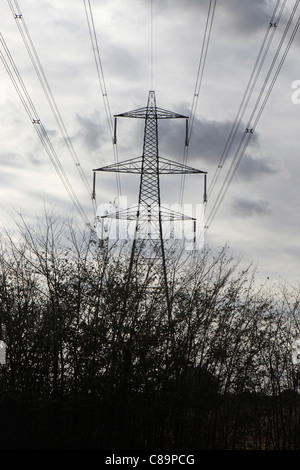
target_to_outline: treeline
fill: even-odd
[[[300,449],[300,433],[299,366],[293,354],[293,346],[299,337],[299,289],[291,286],[269,291],[265,286],[257,286],[253,268],[241,270],[226,246],[217,252],[206,248],[199,253],[187,256],[173,253],[167,260],[172,312],[168,312],[163,289],[150,287],[152,283],[148,259],[141,263],[143,252],[134,265],[132,283],[127,291],[128,258],[129,252],[126,243],[120,248],[99,246],[99,241],[89,231],[82,233],[71,221],[47,215],[29,227],[22,218],[14,233],[2,232],[0,254],[0,338],[6,345],[6,363],[0,366],[0,449],[155,449],[159,450],[194,449]]]

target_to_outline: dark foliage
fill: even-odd
[[[91,235],[82,234],[67,221],[57,220],[47,216],[33,228],[21,222],[17,236],[6,233],[3,237],[0,258],[0,338],[6,345],[6,363],[0,366],[0,449],[155,449],[159,450],[196,449],[299,449],[299,370],[291,356],[293,343],[299,334],[299,289],[283,287],[280,292],[268,292],[264,287],[256,285],[254,274],[248,269],[241,272],[224,247],[217,254],[208,249],[192,256],[172,253],[167,260],[172,304],[172,315],[167,314],[167,308],[159,277],[155,278],[156,289],[149,289],[154,280],[142,251],[133,270],[133,281],[127,293],[126,289],[128,258],[127,246],[101,249]]]

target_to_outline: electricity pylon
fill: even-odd
[[[180,114],[157,107],[156,102],[155,91],[149,91],[148,100],[146,107],[115,115],[115,122],[114,143],[116,143],[116,123],[118,117],[124,117],[141,119],[145,121],[144,129],[143,152],[142,156],[92,170],[94,171],[128,173],[135,173],[140,175],[139,195],[137,205],[106,214],[102,218],[123,219],[130,221],[135,221],[135,227],[128,270],[127,287],[129,288],[131,280],[132,269],[136,254],[138,240],[145,241],[149,256],[153,252],[160,262],[169,316],[171,316],[171,305],[167,272],[163,227],[163,222],[170,222],[188,220],[195,220],[189,216],[162,206],[160,192],[160,174],[183,174],[202,173],[206,178],[206,172],[160,157],[158,150],[158,119],[166,119],[189,118]],[[186,145],[188,145],[187,130],[186,131]],[[95,183],[95,172],[94,174],[94,185]]]

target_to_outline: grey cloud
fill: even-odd
[[[272,213],[272,208],[270,202],[262,199],[258,200],[252,200],[244,198],[236,198],[232,205],[234,213],[237,217],[246,218],[252,217],[256,215],[261,216],[268,215]]]
[[[223,31],[227,30],[230,35],[233,30],[235,36],[238,32],[242,35],[256,34],[259,29],[268,25],[274,9],[274,2],[271,0],[228,0],[225,2],[217,2],[215,13],[215,21],[217,29]],[[172,12],[176,9],[182,18],[190,16],[193,19],[198,16],[204,15],[205,19],[208,12],[209,5],[209,1],[190,0],[186,0],[183,10],[181,0],[160,0],[155,2],[155,11],[165,14],[168,9]]]
[[[224,151],[231,132],[233,123],[229,120],[221,122],[203,119],[195,121],[193,132],[191,139],[191,155],[198,153],[201,157],[209,163],[218,163]],[[245,127],[241,130],[239,129],[236,133],[232,142],[231,148],[235,149],[237,144],[240,140],[244,132]],[[258,141],[258,135],[254,134],[251,142],[254,144]]]
[[[99,123],[99,117],[96,111],[93,116],[89,117],[77,114],[76,118],[80,126],[80,130],[78,132],[76,136],[76,140],[81,140],[83,144],[89,151],[93,151],[99,148],[101,137],[101,130],[102,128]]]
[[[233,122],[229,121],[220,121],[201,119],[196,119],[194,123],[189,150],[189,164],[198,167],[200,162],[203,167],[211,167],[215,168],[221,161],[226,172],[234,158],[242,157],[238,169],[237,175],[244,180],[252,180],[261,178],[265,176],[277,174],[280,170],[274,162],[263,151],[260,151],[260,138],[257,132],[253,134],[247,148],[247,152],[243,155],[240,153],[243,146],[239,147],[245,132],[245,127],[242,123],[230,145],[227,145],[228,139],[231,134]],[[167,151],[182,159],[182,153],[178,154],[180,149],[182,151],[185,133],[182,125],[173,123],[167,124],[163,136],[162,152]]]
[[[0,154],[0,158],[1,166],[2,168],[9,167],[18,167],[23,166],[22,163],[22,159],[21,161],[20,155],[15,152],[10,152],[6,153],[6,151],[4,155],[4,153]]]
[[[269,157],[262,157],[258,158],[256,157],[252,157],[249,153],[244,155],[239,168],[239,175],[244,179],[248,180],[252,180],[260,178],[269,175],[273,175],[277,174],[280,170],[272,161]]]
[[[268,26],[268,25],[273,13],[274,7],[274,2],[267,0],[232,0],[225,3],[223,2],[217,6],[217,12],[223,17],[223,21],[227,26],[228,31],[233,30],[235,35],[238,31],[243,34],[255,34],[260,28]]]
[[[141,57],[119,42],[118,42],[113,45],[111,55],[106,58],[106,65],[105,69],[107,75],[112,77],[121,76],[123,82],[128,80],[132,82],[136,83],[140,77],[143,77],[143,75],[148,74],[148,70],[145,70],[145,64]]]
[[[42,165],[45,160],[43,153],[43,148],[42,150],[38,150],[22,153],[23,152],[18,153],[14,152],[6,152],[0,155],[0,160],[2,169],[9,168],[15,168],[17,169],[28,168],[28,164],[35,165],[33,166],[38,166]]]
[[[205,162],[211,164],[218,164],[223,153],[232,129],[233,124],[234,123],[228,120],[224,121],[208,120],[203,118],[196,118],[194,121],[190,140],[189,153],[190,158],[195,159],[200,159]],[[173,122],[165,126],[164,137],[164,141],[167,141],[170,145],[171,151],[176,152],[178,148],[182,149],[182,144],[184,140],[185,133],[183,124],[179,124],[175,125]],[[230,148],[236,149],[238,143],[242,137],[245,130],[245,126],[241,125],[233,140]],[[254,133],[250,143],[253,146],[258,144],[259,140],[259,133]],[[233,153],[230,150],[229,157]]]

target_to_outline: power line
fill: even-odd
[[[98,41],[95,26],[94,17],[91,5],[90,0],[83,0],[86,16],[89,32],[91,42],[94,56],[97,73],[104,105],[108,125],[113,145],[114,161],[118,164],[118,154],[117,143],[115,137],[113,118],[111,113],[105,79],[103,70],[102,63]],[[122,197],[121,196],[121,188],[120,175],[116,173],[116,182],[117,186],[118,198]]]
[[[183,162],[185,164],[187,163],[188,155],[188,150],[193,128],[196,111],[202,82],[207,55],[212,29],[214,19],[217,0],[210,0],[207,16],[205,30],[202,45],[196,78],[195,86],[191,109],[190,122],[187,137],[185,144]],[[183,200],[183,196],[185,180],[185,176],[183,173],[181,180],[179,203],[182,204]]]
[[[0,34],[0,41],[4,49],[5,55],[0,50],[0,56],[6,70],[30,120],[32,123],[55,169],[80,216],[86,225],[90,226],[90,224],[84,210],[81,205],[79,200],[67,176],[56,152],[42,123],[39,115],[37,111],[19,72],[1,33]]]
[[[151,0],[151,9],[150,18],[151,16],[150,23],[150,59],[151,77],[151,90],[153,90],[153,0]]]
[[[25,21],[23,14],[22,14],[17,0],[14,0],[17,13],[15,11],[13,4],[11,0],[7,0],[12,13],[15,19],[21,36],[32,63],[37,76],[39,80],[57,124],[63,136],[65,142],[75,165],[86,188],[91,197],[91,189],[81,165],[68,133],[62,117],[52,92],[42,65],[30,34]]]
[[[215,13],[216,8],[217,0],[210,0],[208,12],[205,29],[204,37],[200,56],[197,74],[192,105],[191,111],[189,133],[189,140],[190,140],[193,128],[194,121],[200,93],[206,61],[211,35],[212,29]]]
[[[255,119],[252,125],[252,120],[253,120],[266,86],[278,57],[283,44],[298,6],[300,0],[297,0],[288,21],[272,62],[270,66],[262,87],[254,107],[247,125],[246,132],[244,133],[222,186],[212,209],[207,220],[207,227],[211,224],[222,202],[236,172],[255,129],[267,102],[289,50],[299,27],[300,17],[297,21],[284,52],[278,65],[274,75],[269,85],[269,87]]]
[[[213,191],[220,173],[227,158],[230,149],[236,136],[237,131],[240,125],[247,106],[251,97],[264,63],[276,30],[276,28],[280,20],[285,4],[287,0],[284,1],[280,12],[274,23],[274,20],[280,1],[278,0],[276,4],[269,24],[264,37],[256,60],[242,99],[234,122],[224,148],[219,162],[209,188],[208,195],[210,197]],[[276,27],[269,27],[272,25],[276,25]],[[270,37],[267,44],[268,35]]]

